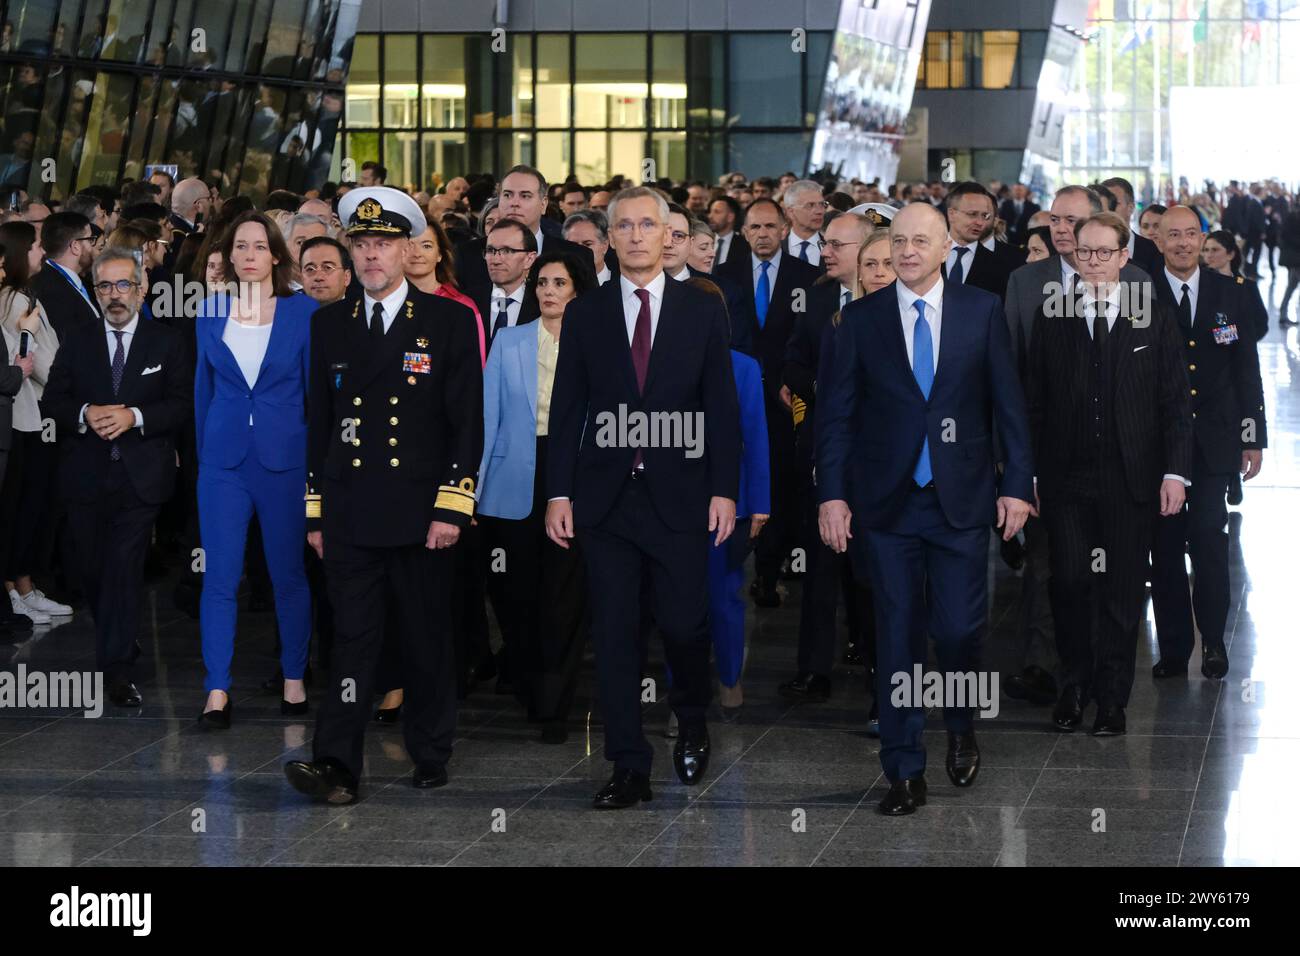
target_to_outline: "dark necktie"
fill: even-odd
[[[636,289],[635,293],[640,303],[631,343],[631,354],[639,392],[643,394],[651,349],[651,315],[649,293],[644,289]],[[635,470],[642,465],[642,453],[640,447],[635,452],[633,466]]]
[[[111,379],[114,396],[118,394],[123,377],[125,363],[124,330],[112,330],[117,340],[111,368]],[[110,457],[112,461],[119,461],[121,457],[117,443],[115,440],[111,445]]]
[[[764,328],[772,294],[768,271],[771,265],[771,261],[765,261],[760,264],[761,272],[755,292],[755,301],[756,315],[760,329]]]
[[[372,343],[377,343],[383,340],[384,334],[384,319],[382,303],[376,302],[373,308],[370,323],[370,338]]]
[[[800,245],[799,260],[806,262],[810,262],[808,255],[808,248],[811,242],[807,240],[803,240]]]
[[[962,245],[954,248],[957,258],[949,275],[949,280],[958,283],[964,283],[965,279],[965,273],[963,265],[963,257],[970,250]]]
[[[503,298],[499,300],[499,310],[494,320],[492,330],[492,334],[493,340],[503,328],[508,327],[509,321],[509,305],[511,300],[508,298]]]
[[[1093,341],[1098,349],[1104,349],[1108,338],[1107,303],[1098,302],[1094,304],[1093,331]]]
[[[1184,331],[1190,333],[1193,327],[1193,319],[1190,300],[1190,292],[1189,285],[1185,283],[1181,286],[1182,296],[1178,303],[1177,309],[1180,325]]]
[[[843,309],[851,300],[851,293],[847,290],[843,290],[841,297],[840,308]]]

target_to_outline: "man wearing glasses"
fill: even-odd
[[[308,239],[302,244],[299,255],[304,291],[321,306],[341,300],[347,292],[353,276],[351,258],[341,243],[329,236],[321,236]]]
[[[809,180],[799,180],[787,187],[784,193],[783,205],[790,224],[790,231],[786,241],[786,248],[791,256],[824,271],[821,252],[823,240],[820,234],[828,206],[821,186]]]
[[[1132,686],[1149,551],[1158,517],[1181,512],[1192,467],[1193,442],[1189,384],[1176,322],[1167,304],[1155,298],[1151,280],[1124,281],[1130,227],[1109,211],[1076,223],[1071,254],[1079,269],[1080,295],[1061,310],[1040,307],[1029,353],[1027,397],[1040,513],[1050,539],[1050,593],[1063,686],[1052,720],[1062,733],[1078,729],[1088,702],[1097,701],[1093,736],[1123,735],[1126,730],[1125,710]]]
[[[100,321],[100,314],[94,299],[83,281],[94,255],[94,236],[89,219],[79,213],[59,212],[50,215],[45,221],[42,237],[42,244],[45,252],[44,267],[32,277],[33,288],[61,342],[65,339],[70,329],[81,324],[94,325]]]
[[[132,679],[132,663],[138,655],[144,564],[154,522],[161,505],[172,497],[176,476],[176,437],[193,413],[192,370],[181,334],[159,322],[140,321],[145,292],[144,261],[137,250],[110,247],[94,261],[92,287],[103,311],[103,319],[71,326],[63,333],[42,399],[42,411],[54,420],[62,459],[59,472],[84,591],[95,623],[97,668],[104,672],[110,700],[119,707],[139,707],[143,700]]]
[[[978,182],[962,182],[948,194],[946,210],[952,247],[945,262],[944,274],[947,281],[964,283],[990,292],[1005,300],[1008,279],[1014,266],[1011,252],[1004,247],[1000,248],[990,233],[996,211],[994,197]],[[987,240],[981,238],[989,232]]]
[[[535,236],[518,220],[503,218],[496,223],[488,234],[483,251],[490,285],[476,289],[471,293],[481,316],[486,320],[489,332],[488,349],[500,329],[525,324],[537,318],[539,312],[536,300],[525,297],[525,283],[530,268],[537,255]],[[584,250],[581,254],[591,258]]]

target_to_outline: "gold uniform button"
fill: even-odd
[[[1192,387],[1191,392],[1190,392],[1192,396],[1196,396],[1198,393],[1197,394],[1197,389],[1193,388]]]
[[[353,406],[360,406],[362,403],[362,398],[358,396],[353,398]]]
[[[389,401],[391,405],[397,405],[399,400],[397,396],[390,396]]]
[[[1195,371],[1196,369],[1196,365],[1194,364],[1189,364],[1188,369],[1189,367],[1189,371]]]
[[[1196,341],[1194,340],[1189,340],[1188,344],[1191,348],[1196,346]]]
[[[361,419],[358,417],[353,417],[352,421],[355,427],[361,425]]]
[[[355,446],[359,446],[361,443],[359,439],[355,438],[352,441],[352,445]]]
[[[390,466],[395,467],[399,466],[399,459],[393,457],[390,461]]]
[[[358,458],[354,458],[352,461],[352,467],[361,467],[361,460]]]
[[[390,425],[396,425],[399,423],[399,419],[394,416],[389,419]]]
[[[393,437],[388,440],[389,446],[396,446],[398,442],[397,443],[397,438]]]
[[[407,384],[413,386],[417,384],[417,378],[413,375],[409,375],[407,378]]]

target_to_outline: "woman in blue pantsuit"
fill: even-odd
[[[302,557],[305,534],[306,387],[310,349],[310,323],[317,302],[291,289],[293,262],[278,228],[262,214],[249,211],[234,222],[221,245],[228,289],[205,300],[196,321],[197,359],[195,390],[199,516],[206,571],[199,610],[208,699],[199,719],[206,726],[223,729],[230,725],[230,670],[236,626],[236,595],[243,567],[248,524],[256,512],[275,595],[284,685],[281,713],[294,715],[308,710],[303,682],[311,624],[311,600]]]
[[[719,546],[710,544],[709,575],[710,626],[713,641],[715,662],[720,684],[719,701],[725,715],[731,716],[744,704],[740,681],[745,649],[745,602],[739,594],[745,577],[743,567],[752,541],[770,515],[769,450],[760,365],[753,357],[732,349],[731,362],[738,395],[743,445],[738,500],[736,504],[736,529],[729,540]],[[700,286],[726,300],[716,285],[706,278],[694,277],[684,281]],[[748,534],[744,533],[744,524],[749,524]]]

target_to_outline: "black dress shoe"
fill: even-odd
[[[1098,712],[1091,732],[1093,736],[1117,736],[1126,734],[1126,720],[1124,708],[1116,706],[1105,706],[1099,705]]]
[[[449,782],[445,764],[429,763],[423,763],[417,765],[413,773],[412,784],[416,789],[430,789],[444,786]]]
[[[1081,690],[1076,686],[1067,686],[1062,693],[1053,712],[1053,722],[1057,729],[1066,732],[1072,732],[1081,725],[1083,712],[1083,698]]]
[[[283,692],[284,675],[281,669],[277,668],[276,673],[261,683],[260,689],[268,693]],[[305,686],[311,687],[313,678],[311,665],[309,664],[304,668],[303,681]]]
[[[751,586],[750,593],[756,606],[762,608],[777,608],[781,606],[782,600],[776,586],[776,582],[756,578]]]
[[[649,801],[653,798],[648,776],[631,770],[616,768],[610,780],[596,795],[593,802],[593,807],[598,810],[613,809],[621,809],[633,806],[642,801]]]
[[[393,725],[397,723],[401,715],[402,705],[399,704],[396,708],[378,708],[374,715],[374,721],[381,724],[389,725]]]
[[[33,630],[34,625],[30,617],[24,615],[11,613],[6,615],[0,616],[0,630],[25,633]]]
[[[828,677],[810,673],[798,675],[794,680],[779,685],[779,692],[785,699],[818,702],[824,702],[830,698],[830,682]]]
[[[1186,660],[1179,664],[1162,659],[1152,666],[1152,676],[1156,679],[1161,679],[1177,677],[1186,677],[1188,673],[1188,668]]]
[[[1221,680],[1228,673],[1229,665],[1225,645],[1203,645],[1203,654],[1201,670],[1206,679]]]
[[[913,814],[918,807],[926,803],[927,788],[923,777],[892,781],[890,789],[878,806],[879,812],[889,816],[899,816]]]
[[[1242,504],[1243,500],[1243,490],[1240,474],[1236,473],[1230,478],[1226,498],[1227,504],[1234,507]]]
[[[948,775],[953,784],[958,787],[969,787],[974,783],[980,767],[980,751],[973,731],[966,734],[948,733],[948,748],[945,766]]]
[[[280,707],[280,712],[282,716],[301,716],[306,714],[310,711],[307,699],[295,703],[281,698]]]
[[[1028,665],[1021,673],[1010,676],[1005,682],[1005,691],[1008,697],[1019,700],[1026,700],[1037,706],[1050,706],[1057,700],[1058,694],[1055,680],[1049,673],[1035,665]]]
[[[843,656],[842,663],[847,666],[861,666],[864,662],[857,644],[853,642],[848,642]]]
[[[678,738],[673,751],[673,764],[678,777],[685,785],[694,785],[700,781],[707,769],[710,751],[710,738],[706,727],[701,724],[693,727],[681,726]]]
[[[567,726],[565,721],[557,720],[543,722],[540,741],[549,745],[557,745],[564,744],[567,740]]]
[[[142,696],[134,683],[128,679],[118,679],[109,686],[109,699],[116,706],[126,708],[135,708],[142,705]]]
[[[197,720],[204,729],[215,730],[222,730],[229,729],[231,725],[232,711],[231,699],[228,694],[225,704],[221,709],[202,712]]]
[[[336,805],[350,804],[357,798],[358,786],[356,778],[338,762],[328,758],[312,762],[292,761],[286,764],[284,770],[287,779],[294,788],[318,801]]]

